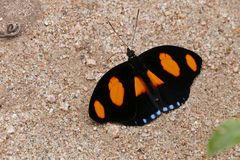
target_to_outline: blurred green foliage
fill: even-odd
[[[216,128],[216,129],[212,135],[208,142],[208,155],[214,155],[219,152],[231,147],[232,147],[237,144],[240,144],[240,119],[231,119],[233,120],[228,120]]]

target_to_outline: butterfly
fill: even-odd
[[[116,66],[107,72],[99,81],[92,95],[89,106],[89,114],[92,119],[100,123],[113,122],[121,123],[127,125],[131,125],[142,126],[152,121],[158,117],[163,113],[167,113],[180,107],[189,98],[190,88],[194,80],[199,74],[201,69],[202,61],[201,57],[196,53],[187,49],[175,46],[166,45],[153,48],[137,56],[135,54],[133,50],[127,49],[128,61]]]
[[[188,99],[190,92],[190,88],[195,78],[200,74],[202,62],[201,57],[196,53],[190,50],[181,47],[168,45],[160,46],[148,50],[138,56],[124,42],[109,22],[113,30],[127,47],[127,52],[128,60],[125,62],[116,66],[103,75],[97,84],[90,99],[89,108],[89,116],[95,121],[99,123],[104,123],[111,122],[120,123],[125,125],[138,126],[142,126],[151,122],[157,118],[163,113],[168,113],[173,110],[179,108]]]

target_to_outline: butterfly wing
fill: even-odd
[[[142,63],[146,68],[144,77],[145,75],[150,80],[151,86],[146,88],[152,88],[158,91],[159,102],[155,102],[152,97],[153,95],[149,93],[149,91],[144,92],[136,97],[136,115],[133,120],[128,122],[129,124],[134,125],[144,125],[152,121],[161,115],[162,111],[166,113],[179,107],[189,98],[190,88],[196,76],[200,73],[202,62],[202,58],[195,53],[189,50],[180,47],[172,46],[158,46],[160,47],[153,48],[143,53],[139,57],[140,63]],[[149,82],[145,81],[142,81],[142,85],[145,85]]]
[[[125,62],[115,67],[109,71],[101,78],[96,87],[92,95],[89,106],[89,114],[92,119],[100,123],[111,122],[116,122],[121,123],[127,125],[138,125],[140,126],[150,122],[152,117],[154,119],[160,115],[160,111],[157,103],[150,99],[154,99],[149,93],[149,89],[144,81],[141,76],[137,73],[136,68],[131,66],[130,62]],[[152,113],[156,113],[156,116],[152,115]],[[149,118],[144,115],[150,115]],[[144,72],[144,69],[139,71]]]
[[[196,76],[200,73],[202,62],[202,60],[200,56],[194,52],[180,47],[174,46],[158,46],[160,47],[153,48],[141,54],[139,57],[141,61],[146,67],[149,70],[157,77],[163,82],[159,85],[155,84],[154,80],[150,80],[153,82],[153,86],[157,86],[162,101],[160,104],[160,111],[163,112],[169,112],[169,111],[179,107],[189,98],[190,88]]]
[[[100,123],[104,123],[109,121],[114,122],[118,122],[123,123],[130,120],[134,118],[136,113],[136,101],[134,89],[134,74],[132,69],[128,62],[124,62],[108,71],[100,80],[95,88],[90,101],[89,108],[89,114],[92,119]]]

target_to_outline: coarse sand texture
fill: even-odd
[[[240,117],[240,0],[153,0],[149,1],[139,0],[50,0],[0,0],[0,159],[49,159],[94,160],[159,160],[163,159],[176,160],[201,160],[210,159],[219,160],[240,160],[240,145],[236,146],[211,158],[207,157],[207,142],[215,127],[227,119]],[[89,117],[88,110],[90,99],[97,82],[111,68],[127,60],[126,51],[126,46],[121,42],[107,22],[109,20],[123,40],[130,46],[133,35],[137,9],[140,9],[138,24],[133,45],[136,56],[156,46],[171,45],[183,47],[198,53],[203,60],[201,73],[196,79],[191,87],[191,92],[188,99],[184,105],[170,113],[162,115],[152,122],[141,127],[127,126],[111,123],[101,125],[96,123]]]

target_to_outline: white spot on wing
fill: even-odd
[[[146,125],[147,121],[146,118],[145,120],[144,118],[143,121]]]
[[[151,117],[151,119],[155,119],[157,117],[153,114],[149,117]]]
[[[167,107],[163,107],[163,111],[166,112],[168,111],[168,108]]]
[[[174,105],[170,104],[172,105],[169,105],[169,109],[172,109],[170,110],[174,109]]]
[[[157,116],[158,114],[158,117],[161,113],[161,111],[159,109],[156,113]]]

